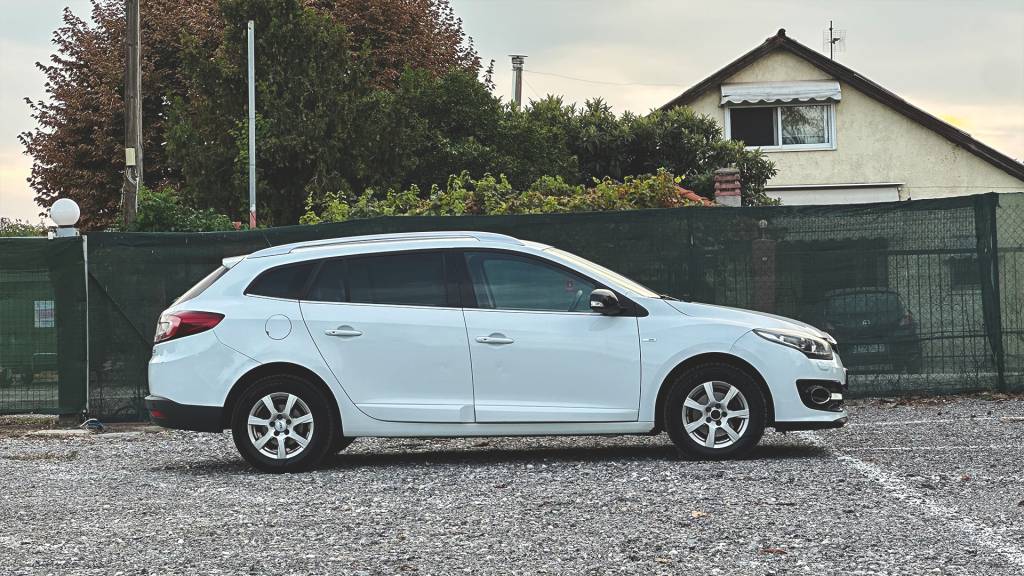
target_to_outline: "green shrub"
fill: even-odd
[[[46,228],[42,223],[34,224],[23,220],[4,217],[0,217],[0,237],[21,237],[46,236]]]
[[[174,189],[168,188],[152,191],[147,188],[141,188],[138,199],[139,205],[135,223],[125,230],[136,232],[183,232],[226,231],[235,229],[231,220],[227,215],[217,213],[212,209],[199,210],[182,204]]]
[[[444,190],[435,185],[425,197],[415,185],[404,191],[388,191],[381,197],[370,188],[354,198],[340,193],[328,194],[320,204],[309,197],[306,203],[306,212],[299,221],[304,224],[314,224],[380,216],[411,215],[451,216],[471,214],[497,215],[630,210],[650,208],[666,208],[699,205],[683,195],[679,186],[681,179],[661,168],[656,174],[637,177],[628,176],[621,182],[606,178],[589,187],[569,184],[560,176],[544,176],[538,179],[525,191],[515,191],[504,174],[497,177],[487,174],[475,180],[466,172],[450,177]]]

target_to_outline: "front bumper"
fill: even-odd
[[[159,396],[150,395],[145,398],[145,406],[150,415],[152,422],[162,427],[185,430],[205,432],[221,432],[223,428],[223,409],[216,406],[204,406],[181,404]]]
[[[791,422],[777,421],[772,425],[776,431],[781,432],[831,429],[843,427],[848,423],[848,417],[845,415],[830,421],[799,421]]]
[[[809,359],[799,351],[767,340],[749,331],[734,343],[732,352],[750,363],[764,379],[770,390],[773,414],[772,421],[768,425],[779,430],[808,430],[840,427],[846,424],[847,418],[843,403],[847,387],[847,370],[837,353],[831,360]],[[823,385],[839,396],[824,406],[813,406],[801,393],[802,386]]]

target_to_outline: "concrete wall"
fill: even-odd
[[[988,192],[1024,192],[1024,182],[970,153],[936,133],[842,82],[842,101],[836,105],[836,150],[766,152],[780,172],[768,185],[846,184],[890,182],[901,182],[906,185],[900,190],[900,199],[943,197]],[[796,55],[780,50],[771,53],[729,78],[727,83],[834,79]],[[690,104],[694,111],[711,116],[724,125],[725,109],[719,105],[720,93],[717,85]],[[857,202],[856,191],[842,191],[844,202]],[[821,193],[834,195],[833,190]]]

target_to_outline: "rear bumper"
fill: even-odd
[[[145,398],[145,405],[152,422],[162,427],[203,432],[221,432],[223,428],[223,411],[221,407],[213,406],[204,406],[181,404],[159,396],[150,395]]]

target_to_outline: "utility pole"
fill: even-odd
[[[522,98],[522,79],[523,67],[526,56],[524,55],[510,55],[512,60],[512,65],[514,84],[514,89],[513,102],[516,109],[521,108]]]
[[[256,229],[256,184],[255,133],[256,127],[255,96],[254,49],[254,20],[249,20],[248,25],[248,113],[249,191],[249,223],[250,229]]]
[[[126,164],[122,200],[123,221],[126,227],[134,223],[138,206],[138,192],[143,183],[143,148],[142,125],[141,84],[141,64],[140,60],[141,42],[139,0],[126,0],[126,35],[125,39],[126,55],[124,98],[125,108],[125,158]]]

